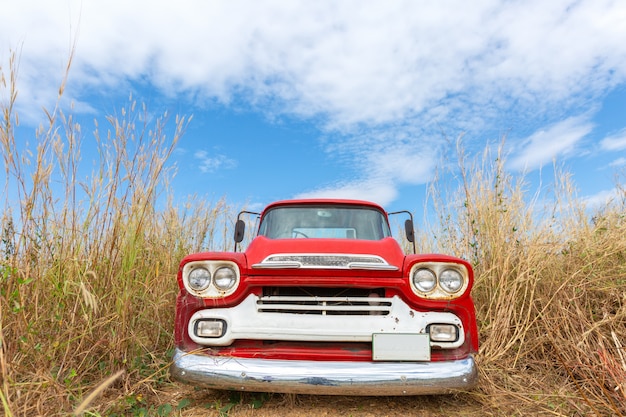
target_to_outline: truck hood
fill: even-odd
[[[260,235],[253,240],[246,251],[246,257],[250,268],[259,270],[266,269],[292,269],[296,268],[317,269],[361,269],[384,270],[402,270],[404,259],[404,253],[395,239],[389,238],[374,241],[350,239],[304,239],[269,239]]]

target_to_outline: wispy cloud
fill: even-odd
[[[435,167],[440,158],[438,140],[431,137],[423,130],[409,125],[401,127],[368,128],[361,132],[346,136],[341,140],[335,139],[332,144],[327,144],[327,148],[332,157],[354,168],[354,174],[351,180],[344,180],[321,186],[315,190],[299,195],[309,197],[337,197],[342,195],[357,199],[374,200],[386,206],[397,197],[399,186],[425,184],[431,179]]]
[[[198,166],[200,171],[203,173],[213,173],[219,171],[231,169],[235,168],[237,165],[236,161],[225,156],[221,154],[209,154],[209,152],[203,150],[199,150],[194,153],[194,159],[198,160],[199,162]]]
[[[626,129],[623,129],[615,134],[607,137],[600,141],[600,145],[603,150],[611,151],[620,150],[626,149]]]
[[[626,166],[626,157],[621,157],[609,163],[609,166],[615,168],[615,167],[619,167]]]
[[[397,197],[397,190],[385,181],[367,180],[344,183],[333,184],[327,187],[314,190],[296,195],[295,198],[335,198],[348,199],[367,200],[376,202],[382,205],[387,205]]]
[[[530,171],[537,169],[550,162],[555,158],[567,155],[572,153],[578,143],[587,135],[591,132],[593,126],[585,117],[571,117],[563,121],[539,130],[520,142],[519,148],[510,161],[510,167],[515,170]]]
[[[584,203],[588,209],[592,210],[600,208],[605,207],[610,204],[616,202],[621,196],[620,191],[614,188],[609,190],[603,190],[593,195],[588,196],[583,199]]]

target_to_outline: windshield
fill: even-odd
[[[390,230],[384,214],[375,209],[359,207],[333,206],[294,206],[290,207],[279,207],[272,209],[265,214],[259,229],[259,235],[265,236],[272,239],[297,238],[334,238],[347,239],[378,240],[391,236]]]

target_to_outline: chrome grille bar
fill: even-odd
[[[392,299],[387,298],[369,297],[314,297],[292,296],[265,296],[258,299],[257,304],[257,312],[276,313],[311,314],[334,314],[369,315],[388,315],[392,308]]]

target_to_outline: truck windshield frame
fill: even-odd
[[[373,208],[341,205],[299,205],[297,206],[283,206],[272,208],[265,213],[259,227],[259,235],[272,239],[318,238],[372,240],[379,240],[392,236],[386,215],[382,212]]]

